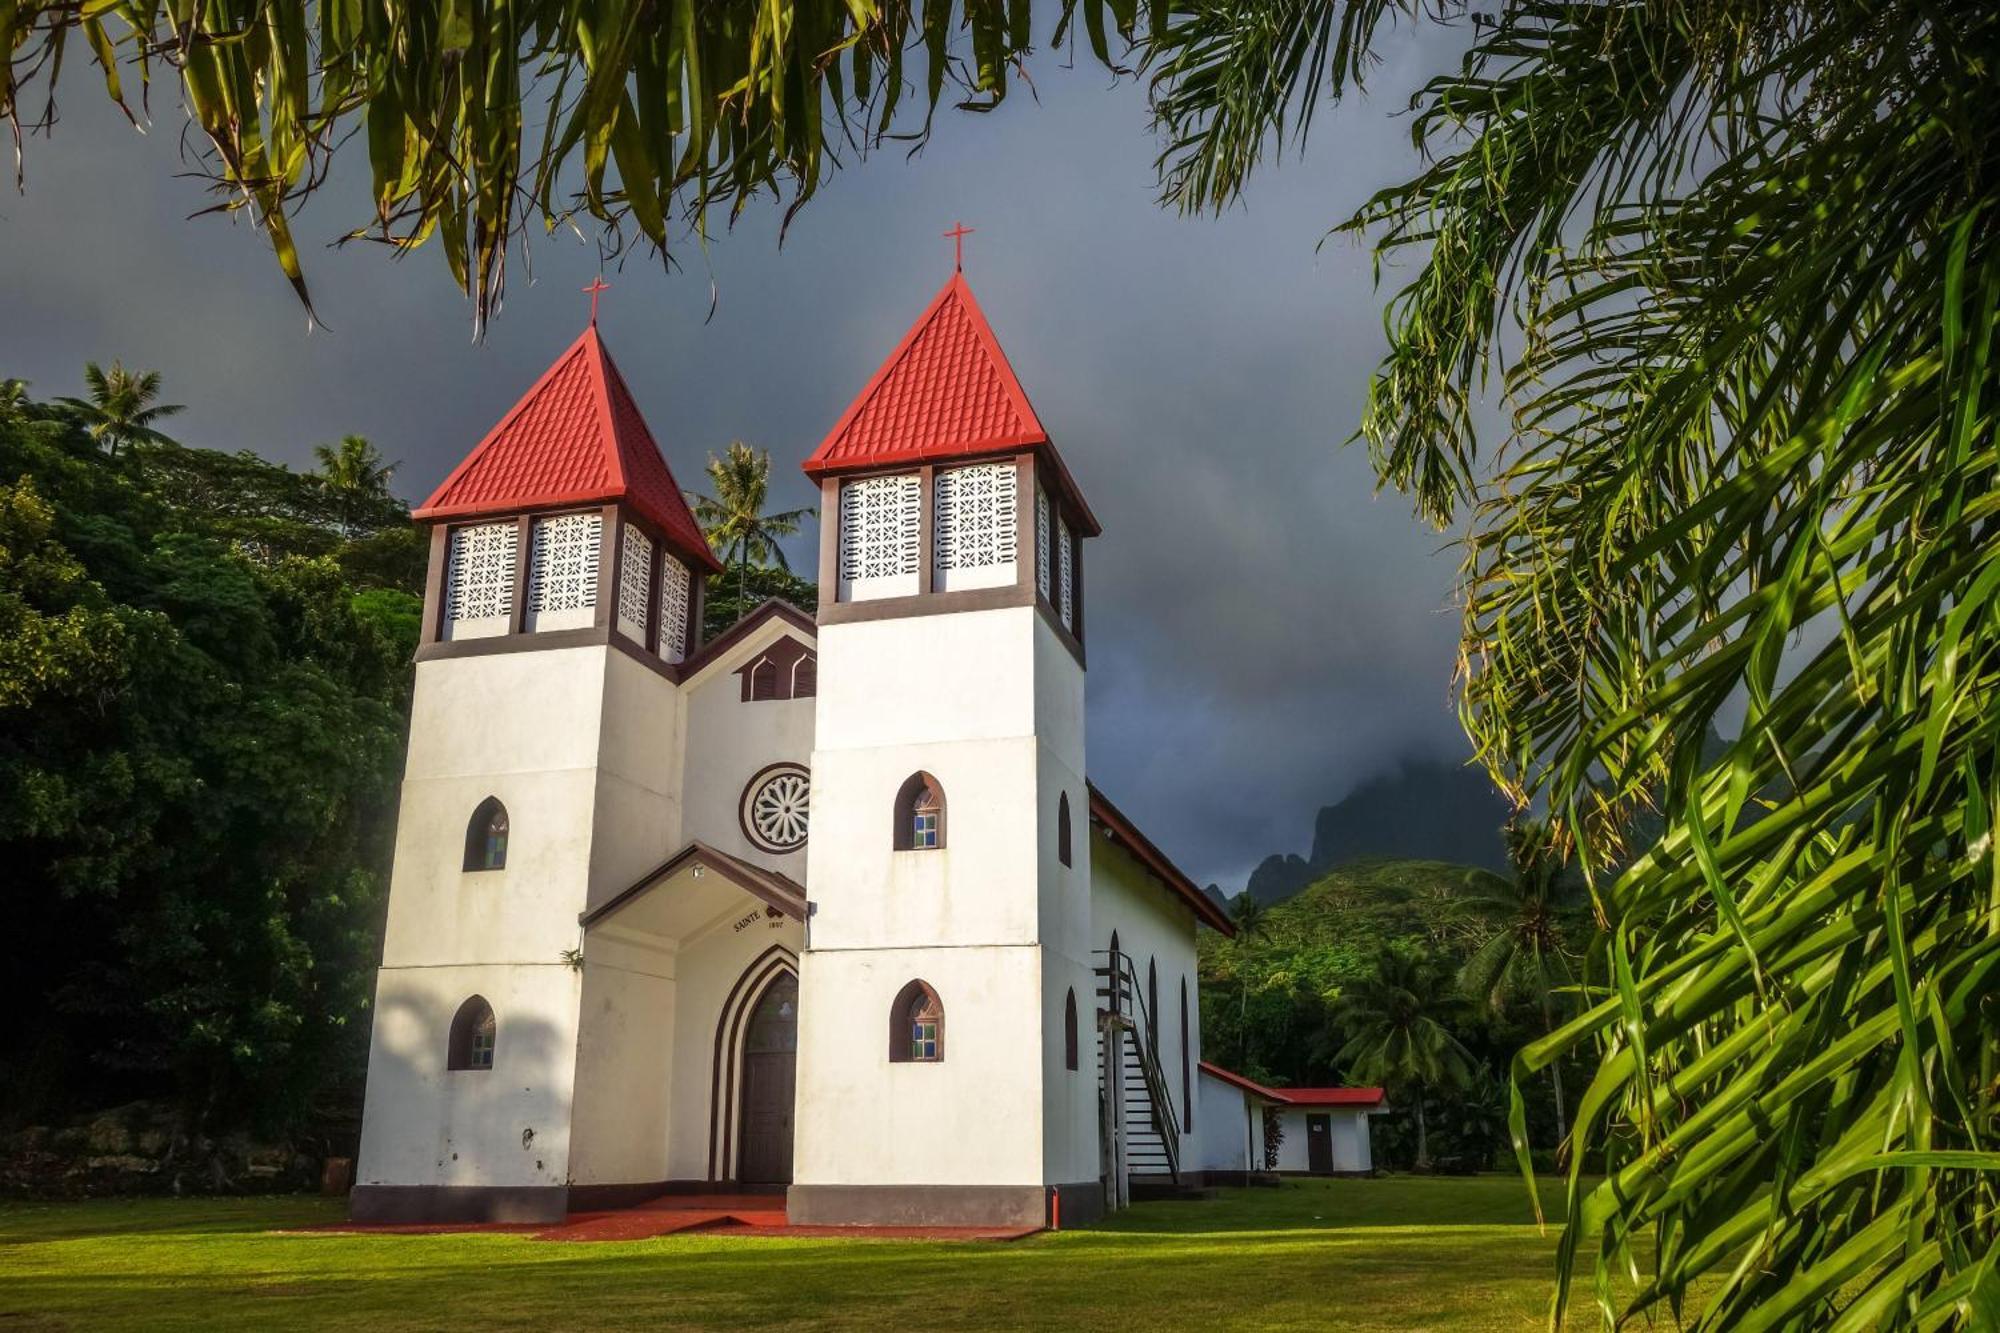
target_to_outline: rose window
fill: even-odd
[[[809,804],[809,772],[803,767],[792,764],[778,764],[763,770],[746,786],[739,812],[743,831],[752,844],[767,852],[784,853],[800,849],[807,840]]]

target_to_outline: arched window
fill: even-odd
[[[1072,866],[1072,829],[1070,807],[1066,792],[1060,794],[1057,813],[1057,847],[1059,860],[1064,867]]]
[[[1147,1017],[1148,1041],[1156,1063],[1158,1059],[1158,1029],[1159,1007],[1157,961],[1156,957],[1149,959]]]
[[[467,828],[464,851],[463,869],[467,871],[497,870],[505,867],[509,829],[508,814],[503,804],[496,797],[488,797],[475,809]]]
[[[941,1004],[934,990],[921,980],[913,980],[899,992],[892,1007],[889,1057],[892,1062],[941,1062],[944,1056],[944,1022]]]
[[[1064,1025],[1065,1055],[1065,1068],[1070,1071],[1077,1071],[1079,1063],[1079,1042],[1077,1002],[1074,988],[1069,988],[1066,997]]]
[[[1192,1132],[1194,1127],[1194,1104],[1191,1081],[1189,1040],[1190,1035],[1187,980],[1184,974],[1180,982],[1180,1059],[1184,1114],[1183,1124],[1186,1131]]]
[[[449,1032],[447,1068],[454,1071],[487,1071],[493,1069],[496,1031],[495,1015],[489,1003],[482,996],[474,995],[463,1002],[453,1018]]]
[[[928,850],[943,849],[946,840],[945,800],[941,786],[931,774],[919,771],[906,780],[896,797],[893,847],[898,850]]]

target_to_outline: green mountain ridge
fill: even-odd
[[[1275,1085],[1308,1085],[1339,1080],[1327,1034],[1329,1011],[1345,986],[1368,974],[1383,947],[1398,945],[1454,956],[1469,954],[1494,926],[1473,903],[1479,895],[1466,879],[1476,868],[1455,862],[1422,859],[1370,858],[1337,865],[1288,898],[1265,909],[1258,929],[1232,938],[1204,930],[1198,944],[1205,1050],[1221,1064]]]

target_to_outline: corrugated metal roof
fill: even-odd
[[[808,475],[952,458],[1046,444],[1049,439],[961,274],[955,273],[804,465]]]
[[[499,515],[576,504],[623,502],[661,529],[678,553],[711,572],[720,568],[629,391],[593,324],[564,352],[412,516],[420,520]]]

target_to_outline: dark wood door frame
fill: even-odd
[[[795,1104],[798,988],[796,975],[786,971],[773,979],[752,1010],[741,1066],[737,1179],[744,1184],[783,1184],[791,1182]]]
[[[1315,1174],[1331,1174],[1334,1169],[1334,1160],[1330,1114],[1308,1114],[1306,1118],[1307,1128],[1308,1170]]]

